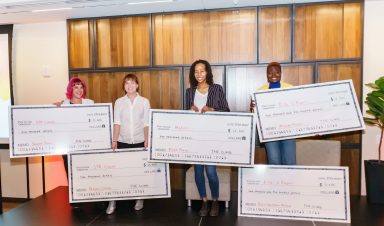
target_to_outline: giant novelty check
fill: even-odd
[[[164,163],[148,163],[148,151],[145,149],[121,149],[114,152],[110,149],[96,152],[77,152],[69,153],[68,157],[69,179],[69,194],[70,202],[87,202],[113,200],[144,199],[153,198],[167,198],[171,197],[171,193],[169,173],[169,165]]]
[[[281,89],[273,89],[254,93],[255,103],[255,111],[257,115],[257,124],[260,142],[264,142],[310,136],[337,133],[360,130],[365,128],[361,112],[351,80],[340,81],[300,86]]]
[[[65,154],[72,151],[98,150],[111,148],[112,138],[112,106],[109,102],[108,104],[80,105],[63,105],[60,107],[50,105],[40,106],[13,106],[9,109],[10,125],[10,156],[13,157],[39,156]]]
[[[150,156],[150,160],[157,162],[164,162],[197,164],[216,165],[243,166],[252,166],[254,161],[255,135],[256,127],[255,125],[254,114],[244,113],[222,112],[196,113],[191,111],[159,110],[151,110],[150,115],[149,144]]]
[[[348,167],[326,167],[292,166],[275,166],[259,165],[252,168],[239,168],[238,199],[238,215],[248,217],[276,218],[298,220],[324,221],[350,223],[350,211]]]

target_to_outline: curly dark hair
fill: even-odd
[[[193,87],[197,87],[198,83],[198,82],[195,77],[194,72],[195,74],[195,68],[197,64],[203,64],[205,65],[205,69],[207,73],[206,77],[206,81],[208,85],[212,85],[213,83],[213,77],[212,70],[211,66],[208,61],[199,59],[199,60],[196,61],[191,65],[189,75],[190,86]]]

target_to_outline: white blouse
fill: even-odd
[[[201,109],[205,106],[207,102],[208,92],[205,94],[200,93],[196,88],[194,100],[194,104],[199,110],[200,113],[201,111]]]
[[[132,144],[144,142],[144,127],[149,126],[149,115],[150,105],[149,100],[137,94],[132,103],[127,95],[117,99],[115,103],[114,110],[114,124],[120,125],[120,131],[118,141],[125,143]]]

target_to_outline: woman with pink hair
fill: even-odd
[[[55,103],[55,105],[60,106],[63,104],[67,105],[70,104],[93,104],[94,102],[93,100],[85,98],[86,94],[86,86],[84,82],[79,78],[78,77],[75,77],[71,78],[67,86],[66,97],[68,97],[64,100],[60,102]]]
[[[94,104],[94,101],[90,99],[85,99],[86,93],[86,86],[84,82],[79,78],[78,77],[74,77],[72,78],[71,78],[67,86],[66,97],[68,98],[64,100],[63,99],[62,104],[66,105],[73,104]],[[68,172],[67,155],[63,155],[64,165],[66,173],[68,179]]]
[[[54,103],[57,106],[75,104],[94,104],[94,101],[90,99],[85,99],[86,93],[86,86],[84,82],[79,78],[78,77],[75,77],[71,78],[67,86],[66,97],[67,97],[65,100]],[[68,181],[68,162],[67,155],[62,155],[64,164],[65,172],[66,170],[67,179]],[[72,205],[70,206],[77,208],[78,206],[70,204]]]

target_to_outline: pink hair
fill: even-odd
[[[83,87],[83,92],[84,90],[82,97],[83,99],[86,95],[86,86],[84,82],[79,78],[78,77],[74,77],[72,78],[71,78],[67,86],[67,89],[66,96],[68,99],[72,99],[73,88],[76,84],[81,83],[81,84]]]

